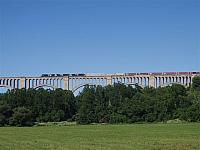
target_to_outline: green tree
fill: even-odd
[[[195,90],[200,91],[200,76],[195,76],[192,80],[192,88]]]
[[[108,123],[109,121],[109,101],[105,94],[105,89],[101,86],[97,86],[95,93],[95,112],[98,124],[99,123]]]
[[[12,116],[13,112],[10,107],[11,106],[9,106],[6,104],[1,104],[0,107],[0,126],[8,125],[9,123],[9,118]]]
[[[30,110],[23,107],[19,107],[17,108],[16,108],[12,111],[14,112],[12,117],[10,118],[9,123],[10,125],[19,126],[31,126],[33,125],[32,118],[32,114]]]
[[[90,86],[86,86],[83,90],[79,98],[78,107],[79,107],[77,116],[76,121],[80,124],[87,124],[95,122],[97,122],[97,120],[95,112],[95,89],[93,88],[88,87]]]

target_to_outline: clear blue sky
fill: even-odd
[[[43,73],[90,73],[139,72],[181,71],[200,71],[200,0],[0,0],[0,76],[8,76],[39,75]]]

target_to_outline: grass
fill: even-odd
[[[137,150],[143,149],[154,150],[161,150],[165,149],[170,150],[181,150],[200,149],[200,124],[196,123],[192,124],[142,124],[120,125],[86,125],[56,126],[23,127],[0,127],[0,149],[4,150],[8,149],[17,150],[37,150],[42,149],[47,150],[51,149],[56,150],[64,149],[75,150],[130,150],[134,149]]]

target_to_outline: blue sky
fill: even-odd
[[[44,73],[100,73],[131,72],[189,71],[200,71],[200,0],[33,0],[0,0],[0,76],[35,76]]]

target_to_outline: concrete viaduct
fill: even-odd
[[[42,76],[38,77],[0,77],[0,87],[4,87],[10,89],[12,89],[19,88],[17,89],[26,88],[26,89],[31,88],[50,87],[54,89],[59,88],[61,88],[65,90],[70,90],[74,92],[80,88],[86,86],[86,85],[93,86],[101,85],[102,86],[111,85],[115,83],[123,83],[127,85],[136,85],[136,84],[142,87],[161,87],[177,83],[177,84],[181,84],[185,86],[188,86],[192,84],[192,78],[195,76],[200,75],[200,72],[159,72],[155,73],[126,73],[104,74],[51,74],[43,74]]]

